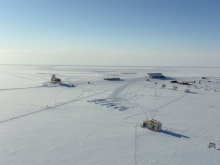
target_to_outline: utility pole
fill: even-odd
[[[157,82],[155,82],[155,98],[156,96],[156,86]]]

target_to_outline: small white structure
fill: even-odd
[[[149,78],[165,78],[165,76],[161,73],[149,73],[144,77]]]
[[[51,79],[55,79],[56,78],[54,73],[51,78]]]
[[[153,119],[151,120],[147,120],[143,122],[143,127],[146,128],[151,129],[149,130],[157,131],[158,132],[162,130],[162,123],[160,123],[160,122]]]
[[[173,90],[177,90],[178,87],[174,85],[173,88]]]

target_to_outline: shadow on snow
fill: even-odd
[[[195,94],[199,94],[196,92],[188,91],[190,92],[186,92],[188,93]]]
[[[66,87],[76,87],[69,84],[61,83],[58,85]]]
[[[107,79],[104,81],[126,81],[122,79],[120,79],[116,80],[112,79]]]
[[[152,80],[177,80],[171,77],[166,77],[164,78],[152,78]]]
[[[161,133],[163,133],[167,135],[173,136],[179,138],[190,138],[187,136],[183,135],[172,132],[166,130],[162,130]]]

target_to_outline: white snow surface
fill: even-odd
[[[11,65],[0,65],[0,165],[149,165],[220,165],[220,68],[184,67],[118,67],[62,66],[33,66]],[[156,132],[140,127],[145,119],[154,119],[160,121],[163,126],[163,132]],[[153,79],[148,82],[145,78],[146,73],[157,73],[161,73],[168,77],[167,79]],[[174,79],[180,81],[197,81],[189,86],[169,83]],[[102,79],[108,75],[118,75],[122,81],[106,81]],[[61,78],[63,84],[51,84],[50,79],[52,74],[56,74],[56,77]],[[208,148],[208,143],[216,143],[217,149]],[[178,90],[172,90],[174,84],[178,86]],[[166,84],[166,88],[161,88],[162,84]],[[155,81],[156,83],[156,97],[155,94]],[[185,88],[191,91],[186,93]],[[208,79],[200,79],[205,76]]]

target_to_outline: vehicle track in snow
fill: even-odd
[[[158,112],[158,110],[167,106],[175,102],[176,102],[186,96],[188,95],[186,94],[185,94],[181,96],[163,105],[159,107],[152,110],[150,111],[154,112]]]
[[[135,165],[137,165],[137,124],[135,127],[135,134],[134,139],[135,143],[134,141],[135,146],[134,144],[134,151],[135,149],[134,154],[134,159]]]
[[[16,75],[22,75],[26,77],[26,79],[28,75],[28,77],[32,77],[36,78],[37,77],[41,78],[41,76],[34,74],[22,73],[18,72],[14,72],[2,70],[0,70],[0,72],[3,72]]]
[[[62,103],[51,107],[47,107],[39,110],[37,111],[31,112],[26,114],[11,118],[1,121],[0,120],[0,124],[8,122],[14,120],[29,116],[33,114],[39,113],[45,111],[53,109],[58,107],[65,106],[68,104],[78,101],[91,97],[101,94],[114,90],[115,88],[111,89],[109,89],[98,93],[87,96],[81,98],[79,98],[83,95],[84,91],[78,96],[74,99],[67,102]]]
[[[146,83],[142,82],[144,86],[144,87],[141,88],[130,92],[127,92],[124,96],[127,100],[129,102],[139,108],[143,113],[144,114],[145,114],[146,119],[151,118],[153,117],[152,112],[152,111],[156,109],[154,108],[155,109],[150,109],[150,108],[146,106],[142,106],[138,105],[138,103],[134,100],[136,99],[132,99],[135,101],[133,103],[130,98],[127,97],[129,94],[134,93],[134,94],[139,91],[143,90],[147,88],[152,89],[152,87],[147,86]],[[160,89],[159,87],[158,89]],[[145,109],[147,110],[144,110]]]
[[[215,107],[211,105],[208,105],[199,103],[195,103],[188,101],[182,100],[184,101],[179,101],[181,102],[191,104],[202,106],[210,108],[211,107],[216,110],[219,110],[220,108],[219,107]],[[172,99],[161,97],[162,96],[158,96],[160,99],[170,100]]]
[[[138,123],[130,122],[127,120],[136,116],[144,114],[146,118],[148,118],[146,113],[148,112],[152,118],[152,113],[158,112],[161,109],[171,104],[180,100],[184,97],[188,95],[186,94],[185,94],[163,105],[159,107],[156,107],[156,104],[154,109],[150,109],[144,106],[140,106],[135,100],[136,99],[133,99],[133,103],[130,98],[126,97],[130,94],[133,93],[135,93],[146,88],[150,88],[144,84],[145,87],[144,88],[140,88],[136,90],[130,92],[126,92],[124,95],[124,99],[137,107],[143,112],[139,113],[129,116],[125,118],[124,119],[124,120],[126,123],[135,125],[135,136],[134,141],[135,145],[134,158],[134,164],[137,165],[138,161],[137,163],[137,126],[142,124]],[[117,88],[109,97],[110,98],[115,98],[113,99],[119,98],[120,93],[126,89],[132,83],[127,83]],[[146,112],[142,109],[145,108],[147,109]],[[158,97],[155,98],[159,99]]]
[[[58,89],[58,91],[55,96],[53,100],[53,105],[56,105],[57,98],[61,90],[62,89]]]
[[[14,73],[6,72],[8,71],[2,71],[1,69],[0,73],[1,72],[5,74],[19,78],[25,79],[33,81],[37,81],[33,79],[31,79],[25,76],[21,76]]]
[[[112,94],[107,98],[111,99],[115,99],[119,98],[120,94],[121,93],[129,86],[133,83],[143,81],[143,78],[133,78],[135,79],[126,80],[124,84],[118,87],[117,89],[112,92]]]
[[[148,118],[146,113],[148,112],[150,115],[151,116],[152,116],[150,111],[151,111],[149,108],[145,107],[143,108],[149,109],[145,111],[147,112],[143,111],[145,110],[141,107],[143,106],[138,105],[136,101],[135,101],[133,98],[134,102],[130,101],[132,100],[128,98],[128,95],[132,93],[135,93],[146,88],[146,86],[143,88],[142,88],[129,92],[125,93],[124,97],[125,97],[128,102],[132,104],[138,108],[142,111],[142,113],[138,113],[138,115],[143,114],[145,114],[145,117]],[[130,124],[139,124],[137,123],[132,123],[127,121],[127,119],[131,118],[135,116],[137,116],[137,114],[133,114],[135,115],[132,115],[128,117],[125,118],[124,121]]]
[[[144,114],[147,119],[148,119],[147,114],[145,113],[149,112],[152,118],[152,112],[158,112],[158,110],[171,104],[181,99],[187,95],[188,94],[185,94],[181,96],[176,99],[173,100],[165,104],[164,105],[157,108],[155,108],[151,110],[150,109],[146,107],[144,108],[146,108],[149,110],[145,112],[142,107],[145,107],[138,105],[138,103],[134,100],[136,99],[133,99],[134,101],[135,106],[139,108],[140,110],[141,108],[142,113],[138,113],[127,117],[124,119],[125,122],[129,124],[135,124],[135,137],[134,141],[135,141],[134,161],[134,165],[137,165],[138,164],[137,159],[137,138],[138,140],[137,133],[137,128],[138,124],[139,126],[142,124],[138,123],[130,122],[127,120],[136,116]],[[131,93],[134,93],[143,89],[145,89],[143,88],[141,89],[139,89],[125,94],[125,96],[129,102],[131,102],[130,99],[127,98],[127,95]]]
[[[4,89],[0,89],[0,91],[4,91],[15,90],[23,90],[27,89],[40,88],[45,87],[43,86],[34,86],[36,87],[32,87],[18,88],[10,88],[6,89],[8,88]]]
[[[185,95],[183,95],[180,97],[165,104],[157,108],[150,110],[149,111],[149,112],[153,112],[158,111],[158,110],[167,106],[181,99],[187,95],[186,93]],[[131,124],[132,123],[127,122],[127,119],[131,118],[138,115],[144,114],[144,112],[140,113],[138,113],[127,117],[124,119],[127,123]],[[132,124],[137,124],[138,123],[134,123]],[[140,107],[144,107],[146,106],[142,106]]]
[[[49,100],[47,104],[48,107],[49,105],[53,98],[54,99],[56,95],[57,88],[55,88],[55,89],[52,96]]]

